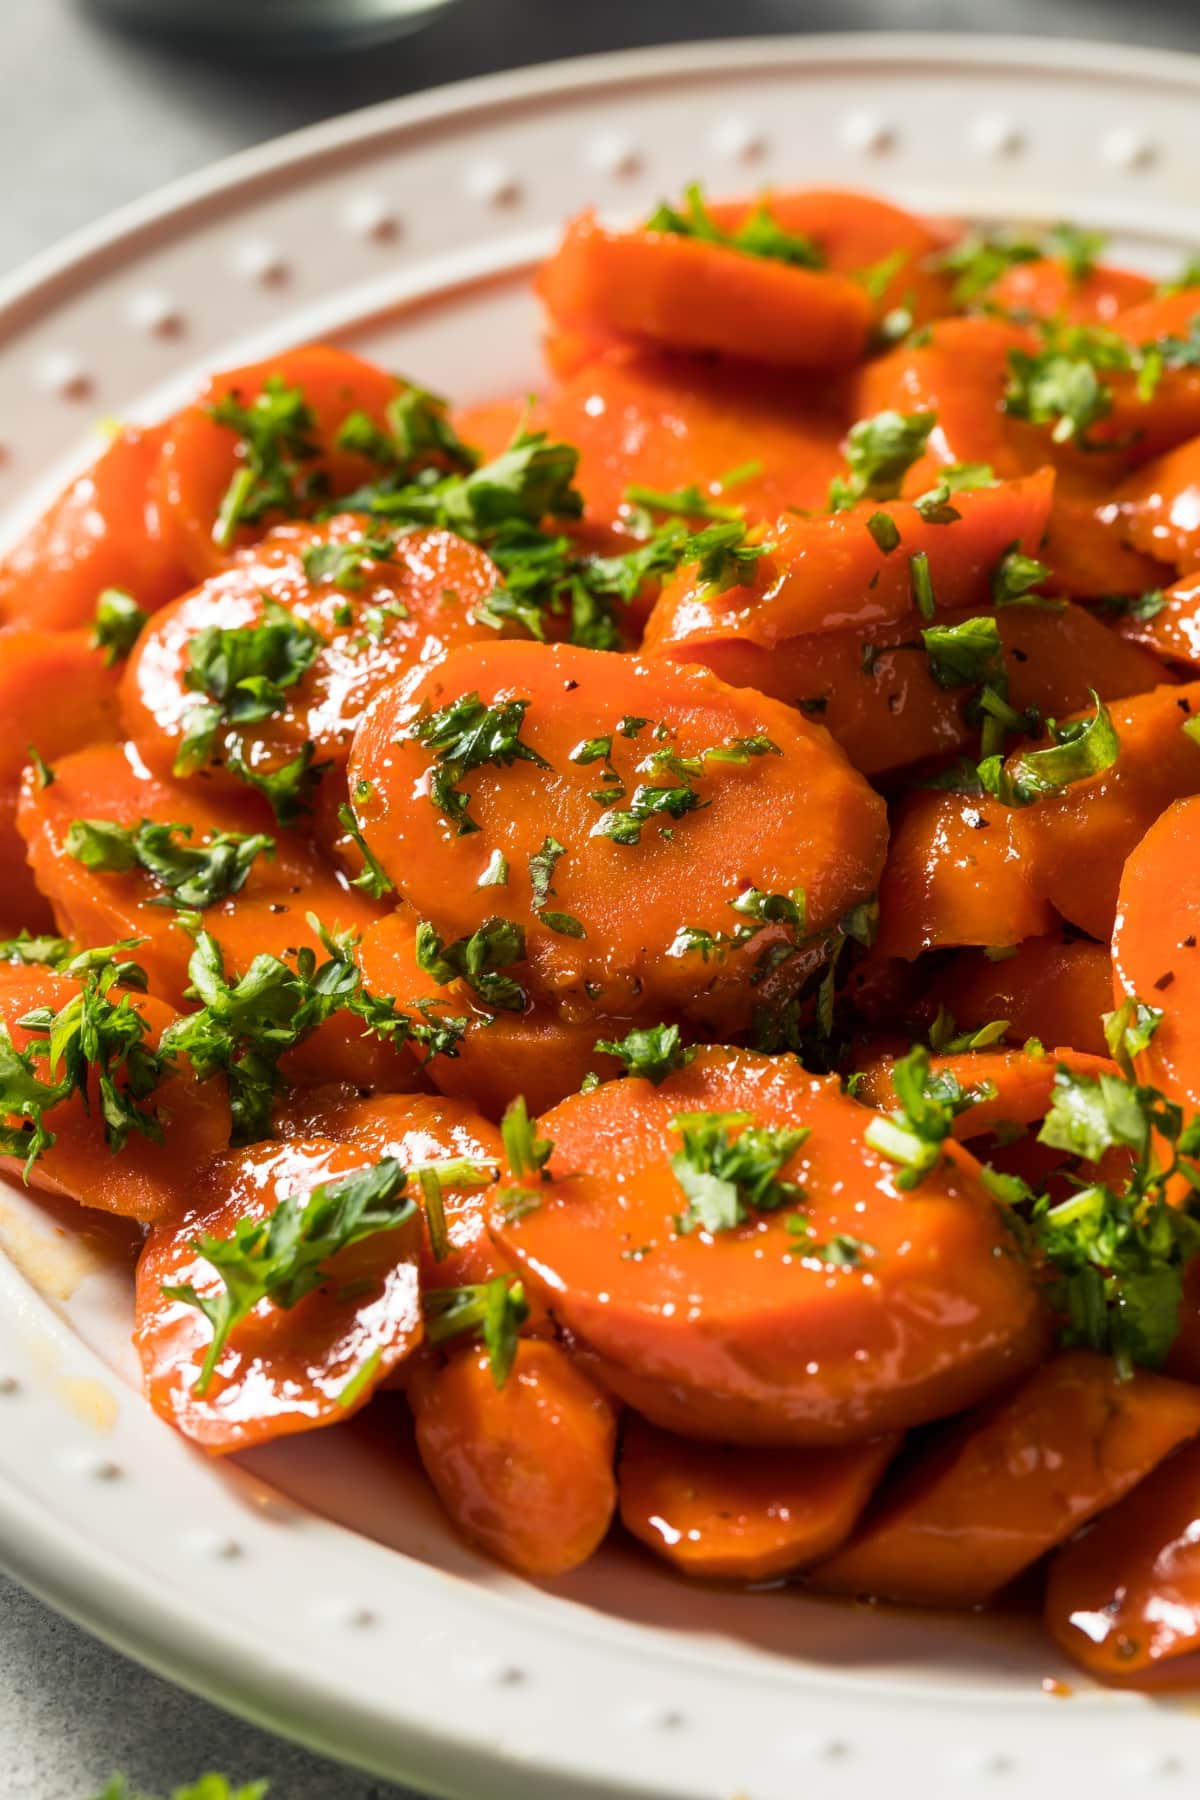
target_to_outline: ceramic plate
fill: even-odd
[[[53,1216],[6,1187],[0,1199],[0,1559],[20,1580],[117,1646],[223,1704],[348,1760],[448,1796],[788,1800],[805,1790],[849,1800],[939,1792],[1124,1800],[1171,1777],[1180,1793],[1200,1783],[1200,1726],[1193,1707],[1091,1689],[1063,1666],[1028,1619],[922,1616],[817,1602],[785,1589],[753,1594],[687,1587],[620,1541],[572,1579],[535,1586],[501,1572],[454,1541],[413,1470],[402,1405],[377,1404],[359,1423],[275,1446],[235,1465],[206,1461],[148,1412],[133,1384],[128,1240],[71,1212]],[[695,177],[719,194],[776,182],[864,185],[929,210],[1036,221],[1067,217],[1113,230],[1120,252],[1157,272],[1200,238],[1194,150],[1200,61],[1130,50],[946,38],[855,36],[719,44],[593,59],[478,82],[363,112],[241,157],[91,230],[0,289],[0,509],[11,532],[95,446],[99,420],[152,418],[185,396],[198,375],[315,335],[332,336],[465,401],[540,381],[529,272],[566,216],[590,201],[615,219],[636,216]]]

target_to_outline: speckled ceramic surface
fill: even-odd
[[[368,1767],[449,1795],[775,1800],[939,1793],[1052,1800],[1084,1786],[1091,1800],[1195,1790],[1200,1778],[1200,1723],[1192,1706],[1105,1693],[1073,1680],[1028,1621],[907,1615],[810,1601],[790,1591],[746,1595],[686,1587],[620,1542],[569,1581],[534,1587],[491,1567],[454,1541],[412,1470],[401,1407],[376,1406],[356,1425],[275,1446],[236,1466],[205,1461],[150,1415],[131,1384],[129,1247],[1,1189],[0,1202],[0,1562],[48,1599],[135,1655],[231,1707]],[[244,157],[92,230],[0,290],[0,518],[10,533],[95,446],[99,420],[155,416],[206,370],[316,334],[334,336],[464,400],[533,385],[541,378],[527,273],[565,215],[588,202],[621,219],[699,177],[716,193],[781,181],[868,186],[934,211],[1039,220],[1068,216],[1112,229],[1122,252],[1154,271],[1200,239],[1195,173],[1200,62],[1163,54],[994,40],[859,36],[731,43],[595,59],[475,83],[353,116]]]

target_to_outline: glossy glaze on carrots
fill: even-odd
[[[442,399],[341,347],[313,344],[219,374],[172,418],[122,429],[0,565],[0,1156],[10,1177],[140,1225],[134,1337],[150,1405],[212,1454],[341,1424],[385,1387],[405,1393],[420,1459],[453,1527],[483,1552],[538,1580],[574,1569],[619,1529],[682,1575],[942,1607],[978,1608],[1048,1558],[1045,1615],[1053,1640],[1100,1680],[1192,1680],[1200,1650],[1200,1046],[1192,988],[1200,989],[1200,288],[1113,265],[1093,232],[985,233],[862,195],[811,189],[710,203],[693,189],[622,229],[579,217],[539,273],[547,378],[537,396]]]

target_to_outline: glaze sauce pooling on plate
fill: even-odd
[[[149,1404],[212,1455],[344,1421],[385,1387],[405,1394],[429,1481],[456,1530],[504,1564],[541,1579],[578,1567],[615,1523],[685,1575],[969,1610],[1043,1566],[1049,1633],[1104,1680],[1192,1679],[1200,1623],[1200,1029],[1200,280],[1154,285],[1082,230],[980,232],[855,193],[798,189],[717,202],[693,187],[626,231],[575,218],[538,276],[547,375],[536,397],[455,408],[411,379],[321,344],[212,376],[191,404],[149,429],[123,430],[0,565],[0,1158],[31,1189],[134,1219],[142,1231],[134,1332]]]

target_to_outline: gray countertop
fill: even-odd
[[[7,270],[80,225],[217,157],[332,114],[422,87],[544,59],[636,44],[781,30],[976,29],[982,24],[982,0],[742,0],[734,7],[721,0],[463,0],[413,38],[338,59],[251,65],[174,49],[104,27],[72,0],[8,0],[2,7],[0,140],[7,145],[5,194],[0,214],[0,270]],[[212,1767],[243,1779],[270,1777],[273,1800],[403,1800],[405,1790],[353,1774],[238,1721],[137,1668],[0,1578],[0,1792],[10,1800],[90,1800],[114,1771],[124,1770],[136,1788],[158,1795]],[[1200,50],[1200,18],[1187,0],[1008,0],[987,12],[987,24],[1014,33],[1101,38]]]

